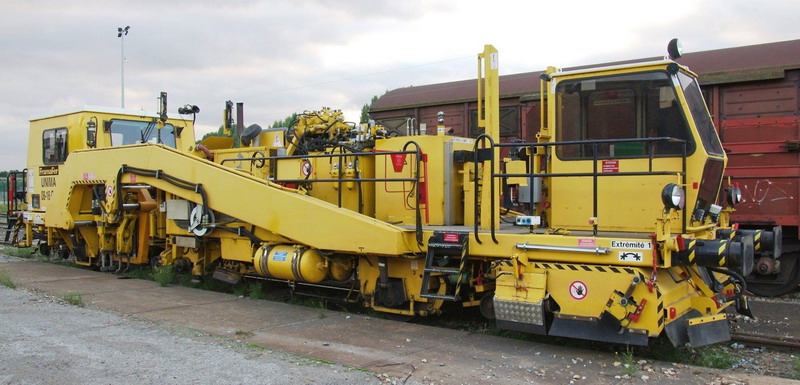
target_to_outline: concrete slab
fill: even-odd
[[[84,300],[92,306],[169,325],[177,325],[211,334],[239,339],[265,347],[388,374],[402,379],[411,378],[424,383],[563,383],[600,384],[620,382],[621,369],[613,364],[621,359],[611,354],[420,325],[267,301],[258,301],[231,295],[176,286],[160,287],[157,283],[143,280],[121,280],[110,274],[32,261],[21,263],[4,263],[0,260],[0,270],[7,270],[19,286],[57,294],[72,290],[84,294]],[[790,383],[780,378],[732,374],[712,369],[690,367],[665,376],[662,369],[673,369],[672,364],[649,361],[654,372],[647,375],[649,381],[669,384],[706,383],[727,379],[752,383]]]

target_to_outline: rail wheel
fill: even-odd
[[[46,243],[39,243],[38,248],[39,253],[45,256],[49,257],[51,253],[51,247]]]
[[[758,278],[747,281],[747,289],[752,293],[761,296],[770,297],[779,296],[790,292],[796,289],[800,283],[800,255],[796,254],[789,258],[782,258],[783,267],[783,271],[772,279],[766,278],[761,278],[765,276],[757,276]]]

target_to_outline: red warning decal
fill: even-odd
[[[588,292],[588,288],[584,282],[580,281],[573,281],[569,286],[569,292],[571,297],[576,300],[582,300],[587,297]]]
[[[312,165],[311,164],[307,159],[302,165],[301,170],[302,175],[306,177],[307,177],[312,173],[313,169]]]

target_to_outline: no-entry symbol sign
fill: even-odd
[[[301,167],[301,172],[304,177],[308,177],[312,172],[313,169],[311,163],[307,160],[305,161],[304,161]]]
[[[576,300],[582,300],[587,297],[588,292],[588,288],[584,282],[580,281],[572,281],[569,286],[569,292],[571,297]]]

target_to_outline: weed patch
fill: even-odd
[[[627,375],[631,377],[637,372],[638,366],[635,361],[634,358],[633,350],[630,346],[626,346],[626,350],[621,354],[622,362],[622,366],[623,372]]]
[[[152,276],[152,270],[148,268],[142,268],[134,267],[127,272],[123,274],[124,277],[147,280],[154,280]]]
[[[76,306],[83,307],[85,306],[82,296],[80,293],[76,293],[72,292],[73,293],[68,293],[61,297],[61,299],[69,304]]]
[[[726,351],[721,346],[708,346],[706,347],[696,348],[694,353],[696,356],[696,365],[720,369],[724,369],[731,368],[736,361],[734,357]]]
[[[163,287],[164,287],[175,282],[178,277],[177,273],[174,270],[173,266],[158,266],[152,274],[153,280],[159,283]]]
[[[248,295],[251,299],[258,300],[263,300],[267,298],[266,294],[264,292],[263,284],[260,282],[253,282],[248,285],[247,289]]]
[[[17,286],[13,281],[10,274],[8,272],[2,271],[4,272],[0,272],[0,285],[4,286],[11,289],[15,289],[18,287]]]
[[[11,246],[2,246],[0,252],[5,255],[21,258],[30,259],[33,255],[35,251],[33,247],[23,247],[23,248]]]

